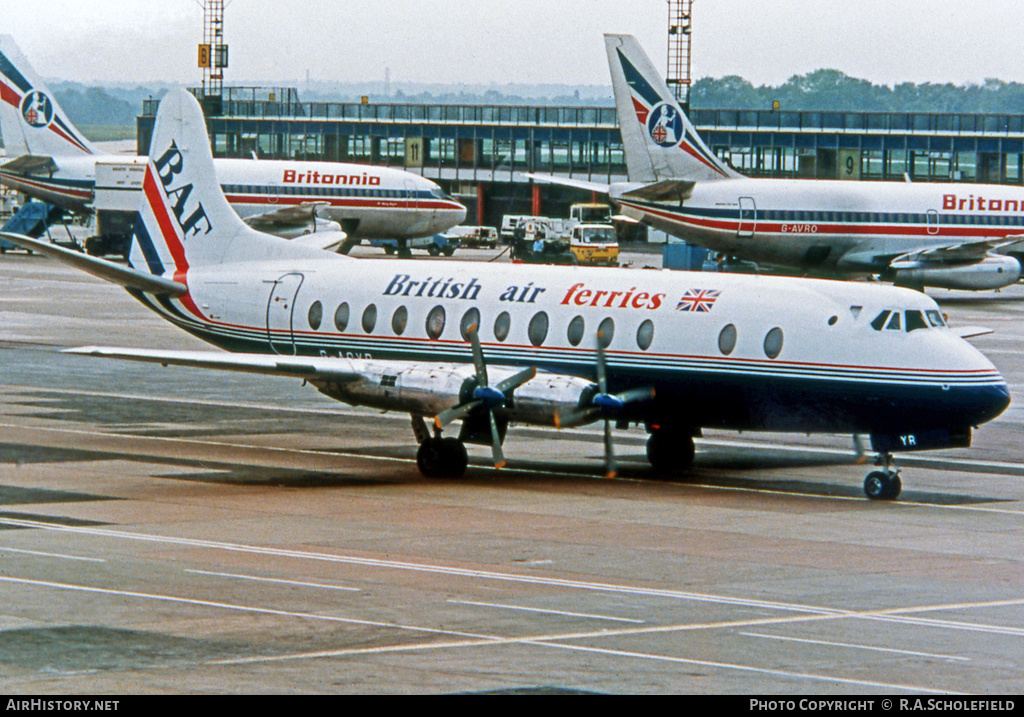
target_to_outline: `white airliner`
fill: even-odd
[[[351,404],[409,413],[419,446],[417,461],[424,476],[460,476],[467,467],[466,443],[491,444],[495,465],[503,465],[502,442],[509,422],[568,428],[604,419],[607,474],[616,473],[610,424],[643,423],[650,433],[646,452],[658,475],[688,468],[694,458],[694,439],[703,428],[811,433],[868,433],[887,469],[873,471],[864,484],[871,498],[896,498],[902,484],[889,459],[897,451],[968,446],[973,428],[998,416],[1009,404],[1008,386],[996,368],[947,324],[935,302],[919,292],[883,284],[734,274],[460,262],[416,262],[352,257],[320,251],[252,230],[232,212],[217,184],[201,109],[191,94],[179,90],[164,98],[159,110],[128,267],[16,235],[0,236],[126,287],[133,296],[173,324],[227,351],[191,352],[89,347],[75,353],[147,362],[291,377],[307,382],[327,396]],[[442,435],[443,428],[461,419],[459,437]]]
[[[616,100],[630,183],[609,185],[545,177],[536,178],[607,193],[626,216],[721,254],[802,273],[834,276],[877,275],[901,285],[976,290],[998,289],[1021,279],[1024,231],[1024,189],[997,185],[765,179],[746,178],[724,163],[704,144],[638,42],[628,34],[604,36]]]
[[[404,240],[442,233],[465,220],[466,208],[427,179],[401,170],[355,164],[278,160],[216,159],[217,176],[234,210],[252,225],[265,231],[289,235],[314,220],[314,215],[336,222],[353,239],[386,238]],[[75,128],[10,37],[0,35],[0,131],[10,160],[0,167],[0,183],[29,196],[75,212],[87,212],[93,202],[97,162],[146,162],[145,158],[104,155]]]

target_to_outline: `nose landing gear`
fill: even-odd
[[[871,471],[866,478],[864,484],[864,491],[868,498],[874,500],[894,500],[899,497],[902,489],[902,484],[899,474],[899,470],[895,468],[891,454],[884,453],[879,456],[879,465],[884,465],[884,470]]]

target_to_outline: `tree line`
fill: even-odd
[[[690,105],[697,109],[772,109],[775,101],[779,102],[780,109],[799,111],[971,113],[994,114],[1024,114],[1024,84],[987,78],[982,84],[902,83],[892,86],[874,84],[867,80],[854,78],[834,69],[820,69],[803,75],[794,76],[779,86],[756,86],[741,77],[703,78],[695,82],[691,88]]]

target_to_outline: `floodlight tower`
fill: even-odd
[[[198,64],[203,72],[203,82],[202,89],[204,97],[222,98],[224,70],[228,65],[228,47],[224,42],[224,18],[225,0],[196,0],[204,9],[204,31],[203,40],[198,49]]]
[[[667,0],[668,8],[668,63],[666,80],[669,87],[674,93],[677,100],[684,111],[689,111],[689,98],[691,82],[691,36],[692,0]]]

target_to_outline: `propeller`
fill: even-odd
[[[486,365],[478,335],[478,327],[474,324],[466,332],[471,345],[476,378],[476,385],[470,400],[439,413],[434,419],[435,426],[439,430],[453,421],[463,419],[470,414],[479,410],[487,410],[492,440],[492,451],[495,468],[504,468],[505,461],[501,445],[501,439],[494,411],[506,405],[506,393],[524,384],[536,376],[536,368],[531,367],[501,381],[493,387],[489,385]]]
[[[617,469],[611,432],[611,420],[622,414],[628,404],[651,399],[655,393],[653,387],[632,389],[616,394],[609,394],[607,387],[607,363],[602,332],[598,332],[596,343],[596,368],[598,392],[590,398],[590,405],[578,409],[563,416],[556,413],[555,420],[556,427],[560,428],[564,425],[581,425],[604,416],[604,444],[605,478],[614,478],[617,474]]]

